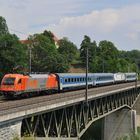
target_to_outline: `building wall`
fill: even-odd
[[[0,140],[12,140],[14,137],[22,135],[21,134],[21,126],[22,122],[20,121],[17,122],[4,124],[2,125],[0,125]]]

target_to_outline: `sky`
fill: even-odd
[[[135,49],[140,50],[140,0],[0,0],[0,16],[2,16],[6,19],[9,29],[10,33],[15,34],[21,39],[26,39],[30,35],[43,32],[45,30],[49,30],[53,32],[59,39],[66,37],[80,48],[80,45],[85,35],[87,35],[91,38],[91,42],[95,40],[98,44],[102,40],[107,40],[113,42],[119,50],[127,50],[127,51]]]

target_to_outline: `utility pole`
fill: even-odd
[[[86,86],[85,99],[86,104],[88,107],[88,56],[89,58],[88,53],[88,46],[86,49]]]
[[[102,64],[103,74],[104,72],[104,66],[105,68],[104,64],[105,66],[104,62],[104,58],[102,58],[103,60],[102,59]]]
[[[136,75],[135,86],[136,92],[137,90],[137,81],[138,73],[138,69],[136,68],[138,68],[136,60],[135,59],[136,69]]]
[[[137,77],[138,75],[136,71],[136,75],[135,86],[135,87],[137,91]]]
[[[31,61],[32,49],[31,51],[32,48],[30,44],[29,49],[29,74],[31,74],[32,68],[32,59]]]

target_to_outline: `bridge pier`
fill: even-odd
[[[109,115],[104,118],[104,127],[103,140],[116,140],[116,139],[121,137],[124,136],[134,133],[136,133],[136,111],[134,110],[123,109],[118,111],[117,111]]]
[[[22,121],[18,121],[14,122],[11,122],[4,124],[1,125],[0,123],[0,140],[10,140],[17,136],[19,137],[21,134],[21,127]]]

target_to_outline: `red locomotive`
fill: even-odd
[[[31,94],[36,94],[38,92],[53,90],[58,89],[58,85],[57,78],[55,74],[35,75],[26,76],[21,74],[6,74],[3,79],[1,83],[1,85],[0,89],[1,93],[5,96],[16,96],[20,95],[20,96],[24,95],[25,96],[29,96]]]

